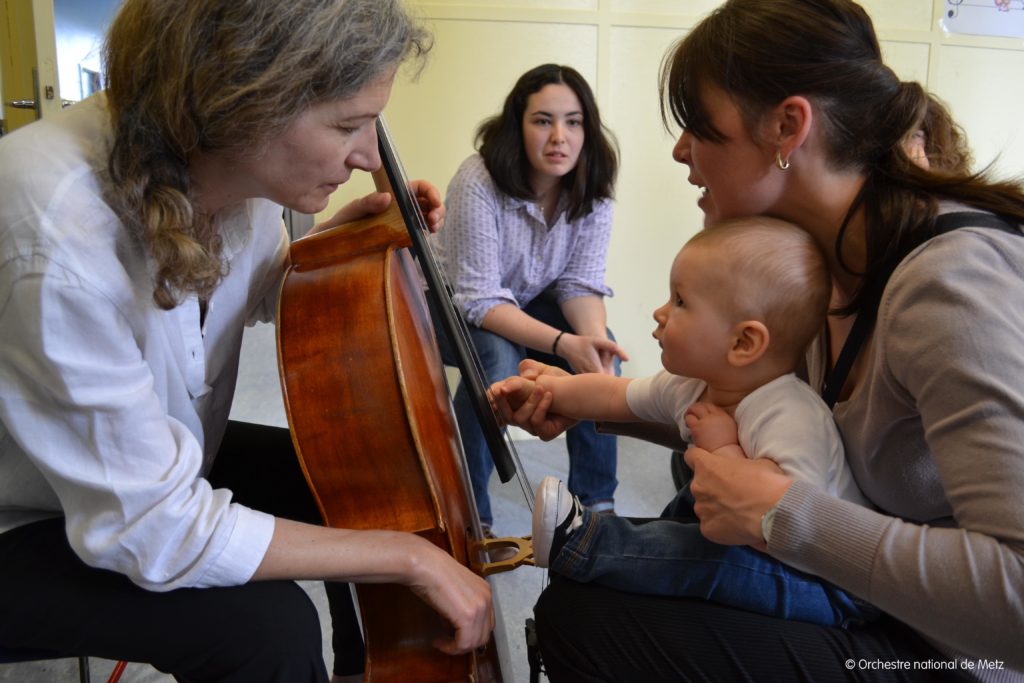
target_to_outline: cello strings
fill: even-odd
[[[381,147],[389,158],[390,166],[395,169],[399,182],[392,185],[400,185],[406,196],[412,199],[405,203],[412,208],[417,227],[422,239],[413,241],[415,255],[424,262],[420,267],[421,275],[425,271],[432,273],[438,280],[439,286],[450,302],[454,294],[454,290],[448,282],[445,273],[437,265],[437,261],[421,209],[411,189],[402,163],[393,149],[390,134],[383,116],[381,114],[378,118],[378,135]],[[532,485],[529,481],[517,450],[507,428],[500,429],[506,449],[510,456],[528,508],[532,514],[534,498]],[[456,321],[455,332],[459,337],[470,358],[477,377],[486,379],[481,362],[475,351],[465,320],[457,307],[452,306]],[[501,422],[488,400],[488,408],[499,426]]]

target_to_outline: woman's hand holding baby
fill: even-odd
[[[553,394],[544,388],[538,378],[544,375],[555,377],[570,375],[559,368],[525,359],[520,365],[520,375],[508,378],[495,383],[489,388],[489,394],[492,405],[505,423],[522,428],[545,441],[550,441],[577,423],[575,419],[548,412],[553,402]]]

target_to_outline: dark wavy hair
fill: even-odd
[[[1000,182],[990,179],[987,170],[972,175],[961,160],[944,160],[932,170],[922,169],[909,159],[900,143],[910,131],[932,127],[931,135],[950,135],[942,143],[956,154],[964,153],[958,131],[945,109],[916,82],[903,82],[883,63],[879,44],[869,15],[852,0],[729,0],[703,20],[669,52],[661,66],[660,88],[663,120],[671,118],[701,140],[722,141],[724,136],[714,128],[700,96],[702,85],[717,86],[737,102],[749,131],[757,131],[762,117],[788,96],[803,95],[814,104],[829,162],[833,168],[861,173],[867,178],[858,197],[850,208],[834,247],[838,262],[849,272],[863,276],[859,290],[841,314],[856,312],[876,293],[893,266],[917,246],[933,236],[939,199],[948,199],[1001,215],[1016,223],[1024,223],[1024,188],[1020,179]],[[864,273],[855,273],[844,263],[842,252],[847,223],[859,207],[864,210],[867,259]]]
[[[529,182],[531,165],[525,153],[522,129],[524,115],[529,97],[549,84],[563,84],[571,88],[579,100],[583,111],[584,143],[575,168],[561,179],[561,186],[569,197],[568,219],[573,220],[591,213],[595,201],[612,197],[618,166],[618,151],[614,135],[603,125],[593,92],[584,78],[571,67],[552,64],[543,64],[528,71],[520,77],[506,99],[501,113],[484,121],[476,132],[475,143],[490,174],[499,188],[508,195],[522,199],[533,199],[536,195]]]
[[[973,156],[967,141],[965,132],[953,119],[945,104],[934,95],[930,94],[927,110],[919,128],[924,137],[924,152],[932,170],[961,174],[968,173],[973,163]]]

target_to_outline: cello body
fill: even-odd
[[[485,559],[479,544],[480,531],[439,352],[416,266],[408,250],[410,238],[396,200],[385,213],[299,239],[291,247],[291,261],[278,304],[278,360],[286,411],[296,451],[326,526],[354,529],[385,529],[419,534],[467,566],[477,569]],[[449,656],[433,648],[434,639],[450,635],[451,625],[407,588],[391,584],[365,584],[356,586],[367,654],[365,680],[375,682],[429,683],[503,680],[494,637],[484,651],[462,656]]]

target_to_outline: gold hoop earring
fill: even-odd
[[[781,156],[781,151],[777,151],[775,163],[778,168],[783,171],[787,170],[790,166],[790,162],[788,160],[784,160]]]

